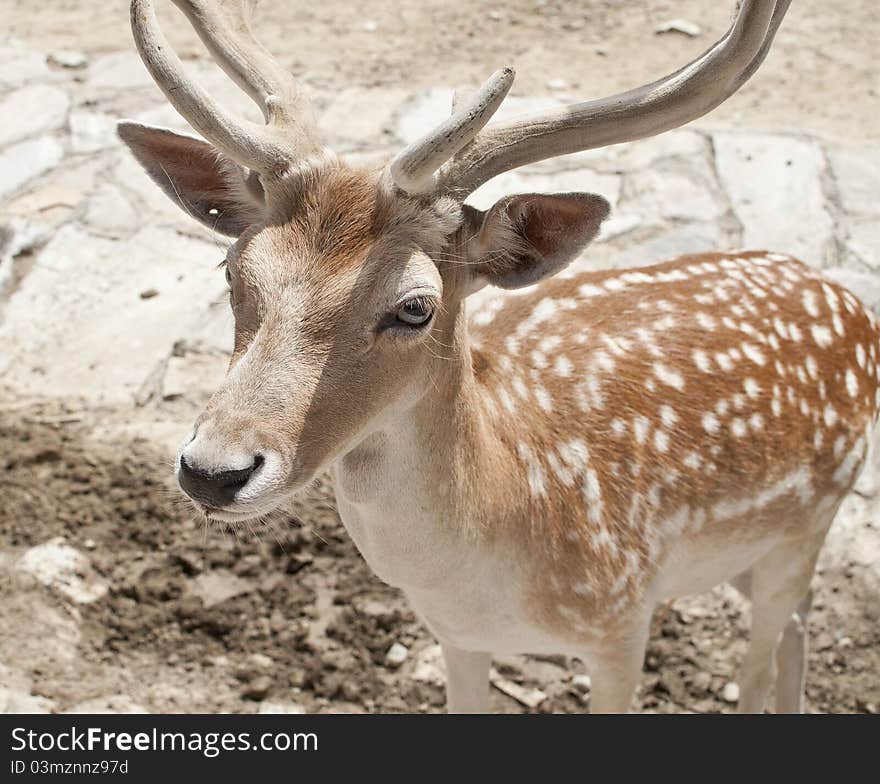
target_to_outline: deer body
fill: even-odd
[[[802,710],[809,586],[819,549],[839,503],[856,480],[880,406],[880,326],[855,298],[790,257],[762,252],[699,255],[640,269],[571,274],[563,270],[596,235],[610,208],[601,196],[581,193],[513,195],[484,212],[465,204],[468,194],[491,177],[525,163],[658,133],[703,115],[738,89],[762,63],[790,0],[742,0],[728,33],[689,65],[654,83],[611,97],[487,125],[514,81],[513,69],[498,70],[479,90],[456,96],[451,117],[376,170],[353,167],[322,150],[304,91],[257,43],[250,30],[248,0],[176,0],[217,61],[262,109],[265,125],[235,119],[190,79],[158,27],[151,0],[132,0],[132,26],[140,56],[169,100],[210,142],[126,121],[118,132],[156,184],[202,223],[236,239],[225,259],[236,340],[226,380],[199,417],[176,462],[177,481],[208,521],[234,526],[263,518],[324,471],[332,471],[341,519],[378,577],[401,588],[444,648],[450,711],[486,711],[492,652],[568,653],[585,659],[593,674],[592,711],[626,711],[640,673],[651,613],[658,602],[730,580],[752,599],[753,632],[741,679],[741,711],[762,711],[775,674],[777,711]],[[487,284],[523,291],[487,302],[468,319],[467,297]]]
[[[697,256],[654,267],[563,277],[539,286],[527,296],[502,296],[475,312],[471,333],[460,323],[449,332],[449,360],[422,401],[335,464],[334,477],[341,518],[370,566],[384,581],[400,587],[437,637],[456,649],[487,652],[570,653],[594,662],[634,637],[640,646],[654,605],[660,601],[706,590],[768,561],[775,588],[793,586],[782,620],[786,623],[806,594],[815,558],[838,505],[859,474],[880,402],[880,328],[855,298],[795,260],[773,254],[748,252]],[[780,558],[793,572],[776,570]]]

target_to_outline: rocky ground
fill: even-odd
[[[206,532],[169,483],[170,455],[223,371],[231,329],[219,263],[226,247],[167,202],[118,145],[112,127],[120,116],[184,129],[134,56],[115,6],[93,26],[80,24],[90,4],[63,2],[42,26],[18,3],[0,2],[15,38],[0,39],[0,479],[4,498],[0,519],[0,709],[46,711],[436,711],[443,705],[438,649],[398,594],[374,579],[340,527],[329,488],[320,483],[269,529],[229,534]],[[637,265],[708,248],[763,247],[794,253],[844,283],[880,314],[880,210],[875,198],[880,156],[867,124],[846,128],[849,115],[867,111],[863,103],[837,115],[826,100],[820,113],[795,114],[817,98],[791,63],[794,40],[814,57],[824,29],[839,38],[854,24],[851,15],[823,25],[818,11],[798,17],[759,91],[692,127],[655,139],[536,165],[491,181],[472,200],[481,207],[512,191],[594,190],[607,196],[615,209],[599,240],[577,264],[585,268]],[[359,29],[333,2],[294,37],[309,51],[316,26],[364,54],[371,78],[349,79],[315,55],[306,72],[328,143],[351,156],[396,149],[447,115],[452,85],[477,79],[498,45],[475,51],[467,70],[452,55],[457,27],[428,49],[437,63],[456,60],[447,81],[420,69],[402,83],[390,11],[358,16]],[[832,528],[818,578],[807,694],[811,711],[877,711],[880,706],[880,449]],[[745,648],[748,608],[730,588],[658,609],[638,701],[644,711],[730,711],[736,696],[736,666]],[[556,58],[526,46],[546,19],[566,42],[579,29],[571,5],[514,3],[495,20],[484,6],[472,29],[483,35],[494,24],[510,35],[512,59],[543,66],[543,80],[528,77],[504,112],[553,104],[614,78],[585,75],[578,84]],[[589,702],[589,680],[575,659],[522,657],[497,660],[492,698],[498,711],[585,711]],[[617,23],[616,3],[584,3],[582,16],[606,27],[601,63],[627,43],[666,68],[709,43],[709,33],[654,35],[654,25],[679,15],[714,30],[725,14],[700,16],[695,6],[645,2],[642,15]],[[822,50],[828,64],[818,84],[833,76],[868,97],[877,86],[862,74],[858,46],[871,29],[866,20],[848,46]],[[252,110],[215,69],[195,59],[189,65],[223,100],[246,113]],[[778,82],[790,109],[784,120],[753,103]],[[402,15],[415,30],[428,29],[439,8],[406,3]],[[271,44],[279,26],[265,26]],[[474,8],[463,5],[463,26]]]

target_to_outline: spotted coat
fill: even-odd
[[[519,521],[537,558],[530,593],[535,621],[563,633],[591,634],[646,594],[670,547],[680,538],[709,539],[722,548],[732,540],[778,535],[827,522],[861,467],[880,405],[880,324],[853,295],[791,257],[759,252],[696,255],[645,268],[562,275],[521,294],[488,301],[470,317],[474,362],[485,413],[519,463],[523,487]]]

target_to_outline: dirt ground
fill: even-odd
[[[171,484],[170,446],[191,420],[198,401],[179,401],[165,411],[80,411],[68,418],[62,406],[27,406],[0,393],[0,625],[0,663],[15,662],[32,693],[52,700],[56,710],[137,707],[156,712],[248,712],[282,708],[312,711],[442,711],[443,701],[434,643],[400,595],[373,577],[340,525],[328,484],[319,483],[270,526],[247,532],[207,531]],[[311,84],[415,87],[477,83],[500,65],[511,63],[519,70],[515,94],[594,97],[656,78],[707,47],[726,25],[732,2],[510,0],[507,4],[413,0],[383,4],[334,0],[313,4],[264,0],[255,28],[268,47]],[[756,75],[750,89],[713,113],[713,120],[759,129],[808,132],[832,139],[876,140],[877,78],[874,51],[880,32],[880,19],[871,0],[851,0],[845,7],[820,0],[795,0],[765,67]],[[732,711],[729,689],[746,646],[748,607],[731,588],[721,587],[709,595],[677,601],[657,612],[636,707],[646,712]],[[815,712],[880,712],[880,586],[865,568],[843,560],[817,576],[807,688],[808,710]],[[111,52],[131,48],[126,0],[0,1],[4,32],[41,51]],[[86,554],[109,591],[95,603],[72,605],[11,565],[23,552],[57,536]],[[560,657],[515,656],[495,661],[500,678],[547,694],[535,711],[584,712],[590,705],[581,662]],[[158,3],[170,39],[188,56],[202,55],[198,42],[168,3]],[[681,18],[701,25],[701,36],[655,35],[656,24]],[[528,707],[493,688],[493,711],[526,712]],[[394,642],[409,648],[409,658],[398,668],[385,663],[386,652]],[[149,417],[162,418],[161,436]]]
[[[95,441],[86,423],[42,424],[29,411],[0,419],[0,472],[5,490],[0,513],[0,543],[8,555],[58,536],[89,555],[96,573],[111,586],[103,598],[72,610],[66,602],[48,600],[44,589],[19,571],[0,569],[0,628],[18,632],[0,637],[0,661],[26,662],[34,693],[51,698],[61,710],[103,695],[123,695],[153,712],[252,712],[269,703],[298,706],[310,712],[441,711],[444,690],[431,674],[433,641],[409,610],[401,594],[377,581],[355,550],[336,516],[330,487],[321,482],[270,526],[246,532],[208,531],[171,489],[166,456],[145,442]],[[732,588],[721,587],[708,596],[678,601],[657,611],[637,702],[644,712],[731,711],[723,694],[745,649],[748,613]],[[880,708],[880,609],[876,588],[857,567],[849,566],[820,574],[810,631],[812,643],[807,680],[808,709],[819,712],[877,712]],[[502,678],[546,693],[536,712],[585,712],[590,700],[575,676],[584,671],[579,661],[558,657],[516,656],[495,662]],[[412,651],[400,668],[387,666],[384,655],[395,641]],[[494,711],[525,712],[524,706],[493,688]],[[77,636],[75,656],[60,647],[66,632]]]
[[[555,93],[585,99],[633,87],[670,72],[709,46],[726,28],[734,2],[637,0],[509,0],[505,3],[437,0],[404,0],[384,3],[339,0],[311,3],[262,0],[253,26],[263,43],[299,76],[338,86],[391,86],[476,85],[502,65],[514,65],[518,75],[513,94],[544,95],[560,80]],[[879,84],[874,53],[880,33],[880,20],[874,0],[849,0],[844,4],[815,0],[794,0],[768,58],[745,92],[713,112],[713,122],[735,122],[746,115],[751,128],[800,132],[806,123],[811,132],[833,139],[876,139]],[[27,0],[0,0],[0,11],[5,33],[43,50],[71,49],[88,53],[119,50],[131,46],[127,0],[55,0],[47,5]],[[202,46],[170,2],[156,2],[167,35],[183,56],[203,56]],[[698,24],[701,35],[655,34],[655,27],[676,18]]]

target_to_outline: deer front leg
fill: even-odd
[[[640,620],[639,625],[633,629],[631,633],[605,645],[600,653],[594,654],[591,660],[591,679],[590,714],[608,714],[625,713],[629,711],[635,690],[641,676],[650,623],[650,616]]]
[[[812,592],[808,591],[788,622],[777,650],[776,713],[781,714],[794,713],[799,714],[804,712],[804,685],[807,661],[807,633],[808,617],[812,600]]]
[[[447,669],[447,713],[488,713],[489,677],[492,655],[487,653],[465,651],[441,642],[442,651]]]

